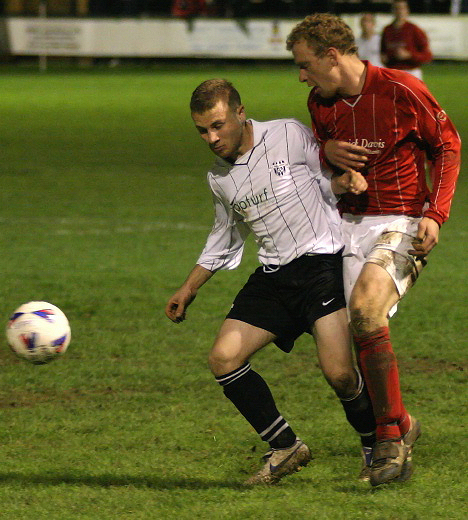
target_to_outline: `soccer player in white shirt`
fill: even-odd
[[[358,52],[360,60],[366,60],[376,66],[382,67],[383,65],[380,52],[381,48],[381,36],[375,32],[376,22],[374,14],[369,12],[366,12],[361,15],[360,23],[362,31],[360,36],[356,38],[356,44],[358,47]]]
[[[200,287],[220,269],[234,269],[240,264],[246,237],[251,233],[257,242],[260,265],[238,294],[216,338],[209,357],[210,368],[225,394],[270,447],[261,470],[247,480],[246,484],[273,483],[306,465],[311,457],[309,448],[298,438],[288,423],[278,411],[267,383],[251,367],[249,360],[254,353],[272,342],[286,352],[291,351],[295,339],[304,332],[311,333],[315,339],[320,365],[326,379],[342,402],[348,421],[361,436],[362,445],[369,450],[374,441],[375,420],[369,398],[353,359],[343,290],[340,221],[333,191],[359,193],[366,189],[367,183],[359,173],[353,171],[333,180],[321,169],[317,144],[310,129],[296,120],[286,119],[264,122],[248,120],[238,92],[228,81],[215,79],[203,82],[192,94],[191,105],[192,118],[199,133],[218,158],[207,176],[214,198],[215,222],[196,265],[180,288],[168,301],[165,314],[176,323],[185,320],[187,307],[192,303]],[[367,478],[365,466],[361,479]]]

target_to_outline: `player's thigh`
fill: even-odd
[[[365,263],[365,259],[362,253],[359,251],[353,255],[343,256],[343,277],[345,298],[347,303],[349,303],[352,291],[362,269]]]
[[[394,281],[388,272],[381,266],[371,262],[367,262],[364,266],[354,286],[349,303],[349,311],[353,328],[359,325],[355,322],[361,317],[364,320],[363,327],[371,330],[354,331],[357,332],[370,332],[377,326],[381,326],[386,323],[387,317],[390,310],[399,300],[400,296]]]
[[[209,356],[209,362],[212,372],[217,376],[225,374],[237,369],[251,357],[256,352],[274,340],[276,336],[270,332],[254,326],[242,321],[227,318],[223,323],[219,331]]]
[[[314,323],[313,332],[317,347],[317,353],[321,369],[328,382],[334,387],[336,391],[344,395],[348,393],[352,393],[354,387],[355,373],[353,353],[346,309],[343,308],[320,318]]]

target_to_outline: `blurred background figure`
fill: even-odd
[[[205,16],[207,13],[207,5],[205,0],[173,0],[171,8],[171,12],[172,16],[179,18],[190,19],[199,16]]]
[[[453,15],[457,15],[463,13],[468,13],[468,0],[451,0],[450,5],[450,13]]]
[[[380,55],[381,45],[381,40],[380,35],[375,32],[376,21],[373,13],[367,12],[362,14],[360,21],[361,31],[361,36],[356,38],[356,42],[358,49],[359,56],[361,60],[367,60],[374,65],[379,66],[383,66]]]
[[[381,45],[382,60],[384,65],[389,68],[404,70],[411,73],[422,80],[422,74],[421,65],[430,62],[433,56],[429,46],[428,39],[425,32],[416,25],[408,21],[410,11],[407,0],[394,0],[392,8],[394,15],[394,19],[391,24],[385,27],[382,34]]]

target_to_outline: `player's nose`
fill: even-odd
[[[301,69],[300,71],[299,69],[299,81],[302,82],[306,82],[307,80],[307,75],[306,71]]]
[[[207,136],[208,141],[209,143],[213,143],[217,142],[219,138],[217,132],[213,130],[209,130]]]

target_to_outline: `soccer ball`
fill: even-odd
[[[32,301],[22,305],[15,310],[8,322],[6,330],[7,341],[11,349],[17,356],[35,364],[45,364],[60,356],[66,351],[71,339],[71,333],[68,320],[64,313],[57,307],[47,302],[41,301]]]

